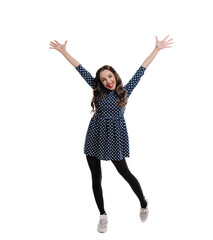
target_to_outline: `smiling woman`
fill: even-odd
[[[103,85],[105,87],[111,90],[115,90],[116,86],[116,80],[114,74],[110,71],[106,69],[101,72],[100,73],[100,78]]]
[[[103,233],[107,231],[108,218],[104,208],[104,203],[103,199],[101,181],[102,177],[101,170],[101,160],[107,161],[111,160],[117,170],[123,178],[127,181],[138,198],[140,202],[140,210],[139,215],[142,222],[146,221],[149,213],[148,208],[148,202],[144,195],[140,185],[137,179],[130,171],[126,162],[126,157],[130,157],[128,133],[124,116],[125,108],[128,99],[144,74],[146,69],[153,60],[160,50],[169,47],[172,39],[166,41],[169,35],[163,40],[160,42],[156,36],[156,46],[152,52],[138,68],[132,78],[123,86],[122,82],[120,77],[113,67],[105,65],[98,69],[95,79],[77,60],[75,60],[65,49],[67,41],[62,45],[55,40],[56,43],[51,42],[52,49],[55,49],[62,53],[67,59],[76,69],[93,90],[93,96],[91,104],[93,113],[95,112],[90,120],[85,139],[84,149],[89,167],[91,171],[93,191],[97,205],[100,211],[100,218],[97,229],[99,232]]]
[[[103,95],[107,95],[110,91],[113,91],[117,97],[116,105],[121,108],[125,107],[127,103],[127,96],[128,94],[126,90],[123,86],[122,80],[121,79],[119,75],[112,66],[106,65],[105,65],[98,69],[97,73],[96,71],[96,76],[93,80],[93,86],[92,84],[93,92],[93,96],[91,104],[92,108],[92,112],[94,112],[93,118],[94,117],[96,117],[98,108],[99,102]]]
[[[94,113],[94,104],[96,109],[94,114],[90,121],[87,132],[84,147],[84,152],[86,155],[93,156],[106,161],[112,160],[113,161],[123,161],[124,157],[129,157],[129,139],[124,115],[127,103],[127,101],[143,75],[146,69],[140,65],[134,75],[124,87],[117,72],[110,65],[105,65],[98,70],[95,78],[80,64],[76,69],[93,90],[93,98],[91,103]],[[109,86],[111,84],[115,85],[112,91]]]

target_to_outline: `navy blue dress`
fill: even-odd
[[[90,156],[94,156],[101,160],[121,160],[125,157],[130,157],[129,143],[129,139],[124,114],[126,107],[121,108],[117,106],[116,102],[118,98],[114,90],[108,90],[104,97],[102,97],[98,104],[97,112],[97,116],[95,118],[91,117],[86,135],[84,146],[84,153]],[[144,73],[146,69],[141,65],[134,75],[124,87],[127,92],[127,100],[140,80]],[[76,69],[89,85],[93,90],[93,85],[94,79],[90,73],[80,64]]]

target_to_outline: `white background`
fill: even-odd
[[[143,1],[139,0],[125,1],[78,0],[74,1],[13,1],[1,3],[0,11],[1,28],[0,115],[0,226],[0,239],[45,240],[64,239],[138,239],[212,239],[213,193],[212,195],[213,126],[212,105],[213,101],[212,46],[213,39],[212,32],[211,1],[181,1],[155,0]],[[61,44],[68,40],[67,51],[85,67],[94,77],[98,68],[106,64],[112,65],[126,84],[138,68],[153,50],[155,46],[155,36],[162,40],[169,34],[174,40],[173,47],[161,50],[149,66],[129,99],[125,115],[130,141],[130,158],[126,159],[130,170],[139,181],[145,195],[148,199],[150,215],[146,222],[142,223],[139,218],[139,201],[127,182],[120,176],[111,161],[102,161],[102,184],[106,210],[109,222],[107,234],[99,234],[96,229],[99,219],[99,212],[94,199],[90,172],[83,150],[84,142],[89,121],[92,116],[91,109],[92,89],[68,61],[57,51],[49,48],[50,41],[58,40]]]

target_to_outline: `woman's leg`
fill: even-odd
[[[142,208],[146,208],[147,204],[147,203],[144,197],[140,184],[136,178],[130,171],[127,165],[125,158],[122,160],[114,160],[112,161],[115,166],[117,170],[124,179],[128,182],[132,189],[134,191],[138,198],[140,202],[140,204]]]
[[[102,176],[101,167],[101,163],[99,159],[95,157],[86,155],[87,161],[91,171],[92,181],[92,186],[94,195],[96,202],[97,205],[101,215],[105,213],[106,213],[104,209],[104,204],[102,190],[101,184]]]

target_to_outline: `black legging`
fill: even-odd
[[[95,157],[86,155],[87,161],[89,165],[91,171],[92,181],[92,186],[95,199],[99,210],[101,215],[105,213],[103,197],[101,183],[102,178],[101,165],[101,160]],[[146,199],[145,201],[144,196],[140,185],[138,181],[135,176],[131,173],[127,165],[125,158],[122,160],[116,160],[112,161],[120,175],[129,183],[133,191],[134,191],[138,198],[140,202],[141,207],[144,208],[147,206]]]

